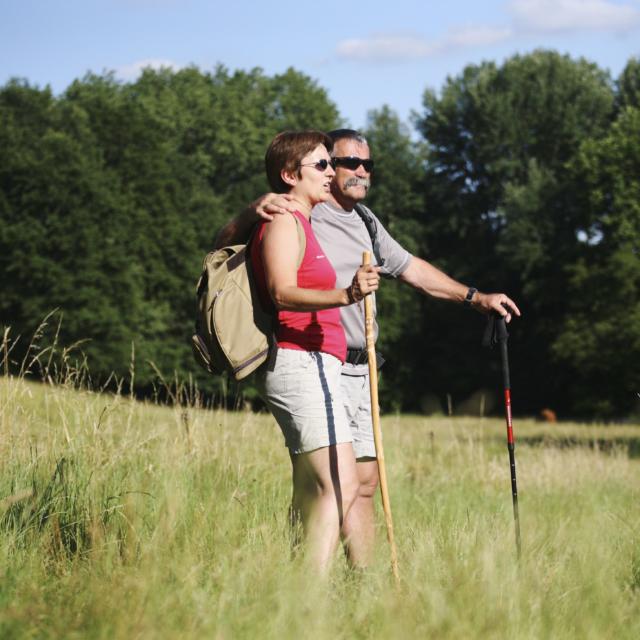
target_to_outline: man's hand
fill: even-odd
[[[504,318],[507,323],[511,321],[513,313],[517,316],[521,315],[520,311],[516,305],[506,294],[498,293],[487,294],[476,292],[471,302],[472,306],[484,313],[490,313],[494,311]]]
[[[276,215],[295,211],[297,207],[292,204],[293,198],[288,194],[269,193],[260,197],[249,205],[218,231],[214,243],[214,248],[218,249],[228,245],[246,243],[250,236],[252,230],[256,223],[261,220],[272,221]]]
[[[249,205],[248,209],[253,211],[257,219],[272,221],[275,215],[284,214],[288,212],[292,213],[298,209],[293,203],[293,197],[289,194],[268,193],[260,197]]]

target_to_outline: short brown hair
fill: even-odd
[[[265,157],[265,164],[268,181],[275,193],[287,193],[292,187],[282,180],[281,173],[284,170],[292,173],[297,172],[300,177],[300,163],[304,157],[310,153],[320,144],[324,145],[329,153],[332,149],[334,143],[327,134],[316,130],[305,130],[301,131],[283,131],[276,135],[268,147]]]

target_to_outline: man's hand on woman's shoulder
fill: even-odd
[[[288,194],[268,193],[261,196],[249,205],[247,209],[252,212],[253,216],[258,220],[263,220],[272,221],[276,215],[284,214],[288,212],[292,213],[298,209],[293,203],[293,197]]]

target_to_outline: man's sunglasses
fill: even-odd
[[[322,159],[315,162],[307,163],[301,163],[300,166],[303,167],[308,166],[312,166],[319,171],[325,171],[329,165],[331,161],[324,159]]]
[[[366,172],[371,172],[374,166],[374,161],[371,159],[362,159],[356,156],[348,156],[346,157],[336,157],[332,158],[332,164],[334,168],[341,166],[351,170],[356,170],[361,164]]]

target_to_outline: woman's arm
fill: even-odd
[[[288,215],[279,215],[269,224],[265,226],[262,242],[262,253],[265,270],[267,288],[276,308],[280,310],[305,311],[316,311],[324,309],[345,306],[362,299],[368,293],[377,290],[379,281],[378,269],[372,266],[362,267],[358,270],[350,287],[345,289],[320,290],[301,288],[297,286],[298,235],[294,218]]]

